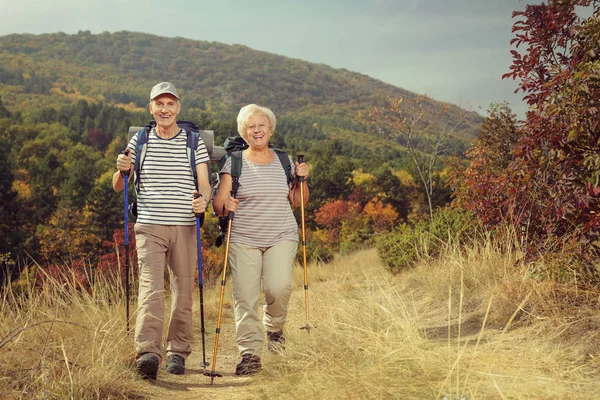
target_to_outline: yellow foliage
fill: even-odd
[[[128,111],[135,112],[142,112],[146,111],[146,108],[142,108],[137,106],[134,102],[131,102],[127,104],[121,103],[114,104],[115,107],[118,107],[124,109]]]
[[[448,174],[450,169],[448,168],[450,167],[445,167],[439,174],[440,178],[445,178]]]
[[[401,171],[393,171],[392,174],[398,178],[404,186],[414,186],[415,182],[413,177],[408,171],[404,170],[399,170]]]
[[[29,200],[31,197],[31,189],[28,183],[24,181],[20,180],[15,180],[12,185],[12,189],[17,192],[19,202],[20,201]]]
[[[316,229],[312,231],[312,235],[317,241],[325,243],[328,239],[329,238],[329,234],[327,230],[323,230],[319,228],[316,228]]]
[[[368,173],[364,173],[362,169],[354,170],[354,171],[352,171],[353,179],[353,181],[356,187],[359,187],[365,185],[372,185],[376,182],[376,178],[372,175]]]
[[[394,225],[399,215],[397,211],[389,204],[383,204],[377,197],[373,197],[364,207],[363,212],[372,222],[376,232],[380,232],[386,230],[390,230]]]
[[[74,102],[82,99],[88,102],[89,103],[95,103],[96,99],[92,97],[85,95],[81,94],[78,90],[73,90],[73,93],[67,93],[62,90],[62,89],[55,87],[50,89],[50,93],[57,96],[65,97],[73,101]]]
[[[89,227],[96,223],[93,212],[87,206],[82,210],[74,210],[66,208],[61,208],[57,210],[46,224],[38,227],[36,234],[40,244],[40,252],[43,258],[48,261],[54,260],[67,259],[70,257],[82,257],[99,244],[101,240],[99,236],[90,231]]]

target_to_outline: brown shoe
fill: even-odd
[[[172,354],[167,357],[166,371],[172,374],[181,375],[185,373],[185,359],[181,356],[177,354]]]
[[[243,354],[241,362],[236,366],[236,375],[251,375],[256,373],[260,371],[261,367],[261,362],[260,357],[252,354]]]
[[[278,353],[282,352],[285,348],[285,340],[282,330],[277,332],[267,332],[267,347],[270,352],[274,353]]]
[[[140,376],[144,379],[157,380],[157,373],[160,363],[158,357],[151,353],[145,353],[139,357],[136,361],[136,368]]]

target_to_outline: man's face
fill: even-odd
[[[166,129],[176,123],[176,117],[180,111],[181,105],[177,98],[170,94],[163,94],[155,98],[150,102],[149,107],[151,114],[158,125]]]

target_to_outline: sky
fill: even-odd
[[[507,101],[518,117],[523,118],[528,106],[522,101],[523,93],[514,94],[518,82],[501,78],[511,65],[512,11],[523,10],[528,3],[538,3],[532,0],[308,0],[301,1],[273,0],[238,1],[220,0],[18,0],[0,0],[3,17],[0,34],[25,33],[37,34],[59,32],[70,34],[86,29],[93,33],[125,31],[141,32],[164,36],[244,45],[254,49],[361,73],[393,85],[486,115],[490,103]]]

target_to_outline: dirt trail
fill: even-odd
[[[173,375],[166,372],[163,365],[159,371],[158,380],[154,383],[148,383],[146,394],[147,398],[156,399],[246,399],[253,398],[249,391],[249,385],[256,377],[239,377],[235,375],[235,366],[240,360],[235,343],[235,326],[229,321],[222,324],[219,339],[219,349],[217,357],[217,366],[216,371],[222,374],[222,378],[217,376],[211,386],[211,378],[203,375],[202,362],[202,352],[201,337],[199,331],[194,335],[193,352],[186,361],[186,373],[182,375]],[[211,333],[207,335],[206,346],[206,360],[211,364],[206,370],[211,370],[214,344],[214,327],[210,326]]]

